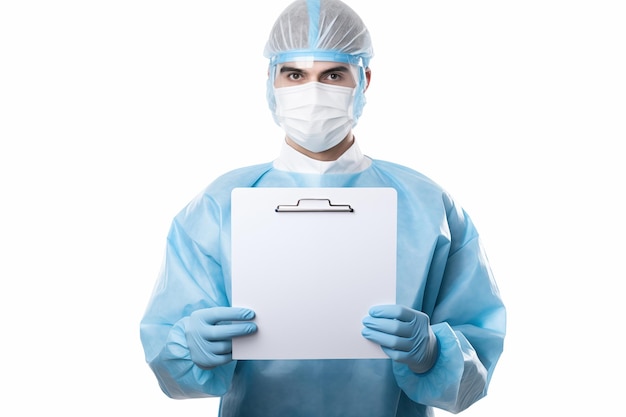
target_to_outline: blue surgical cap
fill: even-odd
[[[267,89],[267,98],[271,111],[275,109],[274,89],[273,84],[276,74],[277,65],[285,62],[324,61],[341,62],[356,66],[360,69],[357,93],[355,97],[354,111],[355,121],[361,115],[364,104],[365,72],[373,55],[373,50],[369,32],[360,17],[348,6],[340,0],[296,0],[283,11],[274,24],[264,50],[264,56],[270,60],[270,68]]]

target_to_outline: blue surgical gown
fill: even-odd
[[[141,339],[147,361],[165,394],[173,398],[221,397],[220,417],[286,416],[295,417],[433,416],[433,406],[455,413],[465,409],[485,395],[496,364],[502,352],[505,333],[505,309],[477,232],[469,217],[442,188],[425,176],[407,167],[380,160],[374,160],[363,172],[344,174],[305,174],[278,170],[270,163],[237,169],[220,176],[175,216],[168,235],[163,266],[140,326]],[[397,303],[427,313],[439,342],[439,356],[433,368],[425,374],[415,374],[406,365],[383,359],[234,361],[210,370],[201,369],[191,361],[184,331],[189,315],[197,309],[231,305],[230,195],[234,187],[394,187],[398,192]]]

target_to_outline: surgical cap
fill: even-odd
[[[365,70],[374,54],[369,32],[360,17],[348,6],[340,0],[296,0],[282,12],[274,24],[264,50],[264,56],[270,60],[270,74],[267,87],[267,98],[271,111],[275,109],[274,89],[273,85],[277,65],[286,62],[326,61],[347,63],[359,67],[358,91],[355,97],[354,110],[355,121],[360,116],[365,100],[363,93],[365,88]]]
[[[341,1],[337,0],[297,0],[284,10],[275,23],[265,47],[264,56],[270,59],[270,64],[307,60],[342,62],[367,67],[373,54],[373,50],[369,33],[362,20],[351,8]]]

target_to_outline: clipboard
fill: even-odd
[[[233,359],[277,360],[284,359],[388,359],[380,347],[362,336],[362,320],[372,305],[396,303],[397,194],[394,188],[253,188],[235,188],[231,194],[232,280],[232,305],[255,310],[258,332],[249,336],[233,338]]]

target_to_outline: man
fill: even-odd
[[[268,102],[275,121],[287,132],[280,156],[272,162],[239,169],[220,176],[175,217],[168,236],[165,263],[141,324],[141,336],[148,362],[165,393],[172,398],[221,396],[220,416],[433,416],[433,407],[459,413],[484,396],[502,350],[505,333],[505,310],[477,233],[469,217],[440,186],[418,172],[399,165],[366,157],[361,153],[352,131],[362,112],[371,73],[369,62],[373,54],[369,33],[358,15],[340,0],[297,0],[286,8],[275,23],[264,51],[269,61]],[[390,360],[328,360],[232,361],[232,339],[257,332],[253,311],[230,304],[230,194],[234,187],[320,187],[394,187],[398,194],[397,304],[374,306],[364,313],[362,336],[380,345]]]

